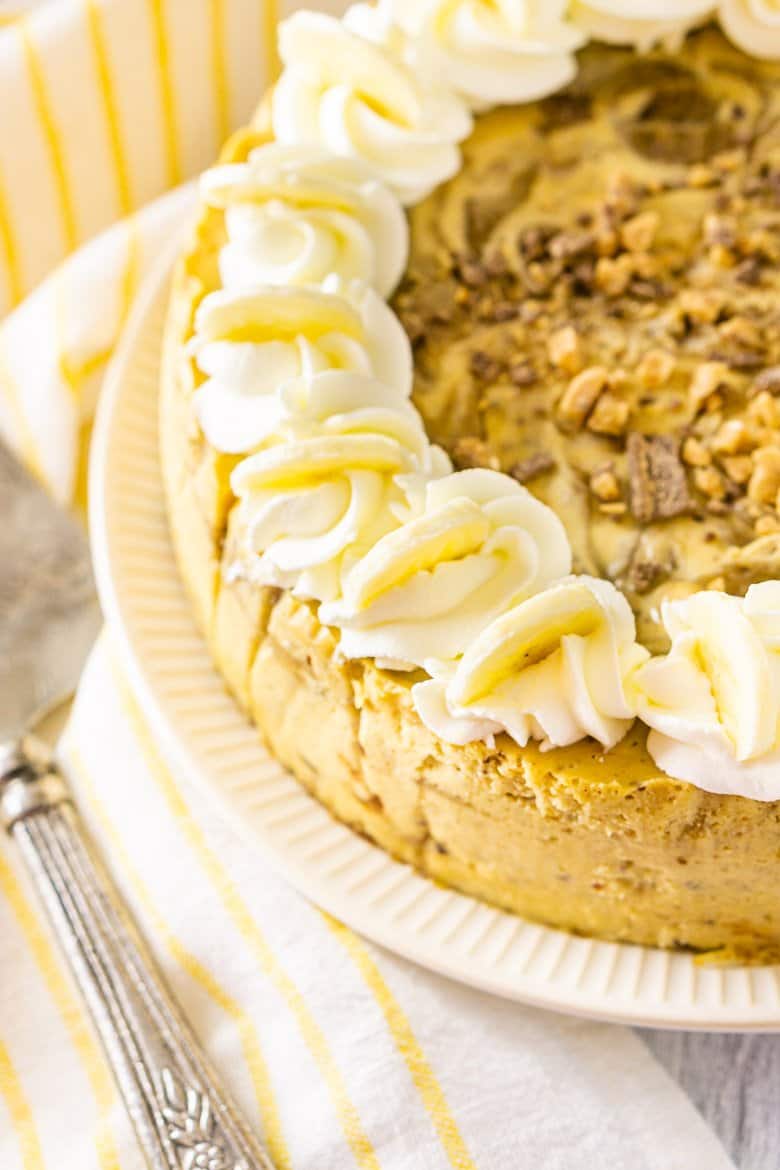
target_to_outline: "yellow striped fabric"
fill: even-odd
[[[23,1091],[18,1072],[14,1067],[7,1049],[0,1039],[0,1098],[5,1104],[11,1129],[14,1135],[21,1166],[26,1170],[44,1170],[45,1166],[42,1152],[32,1111]]]
[[[42,0],[37,5],[10,5],[0,28],[0,296],[0,433],[12,442],[62,500],[73,499],[83,481],[83,438],[101,377],[147,263],[172,232],[172,220],[150,219],[146,209],[151,199],[198,172],[213,159],[227,133],[246,120],[273,73],[274,53],[269,36],[276,17],[275,0]],[[30,328],[25,299],[33,290],[52,307],[53,343],[36,363],[34,396],[18,395],[18,382],[29,375]],[[44,279],[78,247],[109,230],[115,243],[96,252],[86,270],[79,252],[60,275]],[[91,339],[86,341],[85,297],[92,303]],[[65,391],[72,401],[66,407],[60,402]],[[50,411],[61,433],[55,438]]]
[[[46,0],[29,10],[17,6],[5,13],[0,32],[0,109],[11,112],[0,124],[0,316],[21,299],[76,245],[208,164],[229,131],[247,118],[268,78],[267,34],[275,15],[271,0]]]
[[[63,255],[71,252],[78,244],[80,235],[69,168],[66,160],[64,139],[42,62],[32,21],[26,18],[19,20],[16,25],[29,87],[32,94],[34,111],[37,123],[44,140],[51,178],[59,211]]]
[[[11,223],[7,197],[3,189],[0,189],[0,249],[2,253],[2,267],[5,289],[5,299],[6,305],[15,305],[23,298],[23,288],[19,250],[15,231]]]

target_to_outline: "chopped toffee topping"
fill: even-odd
[[[538,452],[533,455],[516,463],[509,469],[509,473],[522,484],[526,483],[554,469],[555,461],[550,454],[543,452]]]
[[[505,470],[553,507],[566,525],[578,570],[608,577],[623,587],[637,614],[640,638],[658,649],[660,600],[709,586],[741,591],[780,564],[755,546],[780,534],[780,144],[780,63],[743,59],[713,28],[690,34],[673,59],[659,48],[637,59],[632,51],[595,44],[584,49],[577,81],[554,98],[481,115],[465,147],[461,173],[412,210],[410,265],[393,303],[415,348],[415,399],[433,439],[449,450],[458,467],[483,466]]]
[[[679,441],[672,435],[645,435],[634,432],[628,435],[626,445],[631,513],[642,526],[658,519],[668,519],[689,512],[692,505],[684,467],[679,455]]]

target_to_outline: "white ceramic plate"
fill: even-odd
[[[691,956],[579,938],[504,914],[473,899],[441,888],[398,862],[337,822],[271,757],[224,688],[192,620],[169,542],[158,459],[157,398],[160,345],[168,284],[166,266],[139,302],[107,381],[100,408],[92,459],[91,524],[97,577],[103,607],[119,641],[140,702],[171,762],[214,798],[239,831],[302,893],[361,933],[420,964],[487,991],[556,1010],[637,1024],[704,1029],[780,1030],[780,967],[722,969],[697,966]]]

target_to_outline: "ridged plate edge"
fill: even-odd
[[[553,1010],[639,1025],[716,1030],[780,1030],[780,967],[701,967],[688,955],[576,937],[508,915],[427,880],[334,820],[269,753],[225,690],[194,623],[179,577],[168,533],[158,455],[157,404],[160,350],[170,271],[170,260],[162,264],[139,298],[109,372],[100,403],[91,459],[90,525],[99,595],[138,699],[168,759],[215,802],[241,835],[261,850],[265,859],[308,898],[365,936],[419,964],[486,991]]]

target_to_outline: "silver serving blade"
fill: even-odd
[[[77,521],[56,505],[0,440],[0,741],[19,738],[41,717],[74,690],[89,651],[100,628],[101,618],[96,596],[86,535]]]

